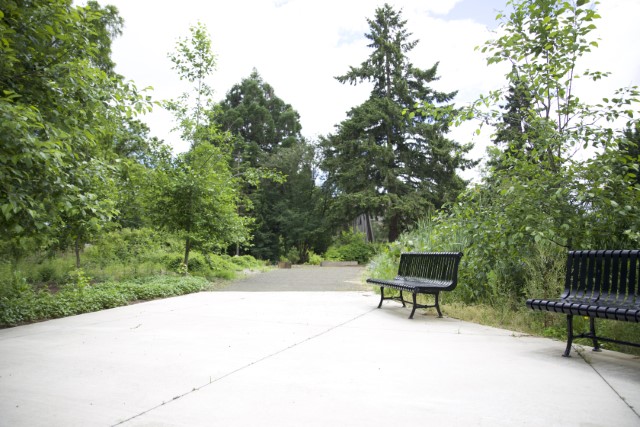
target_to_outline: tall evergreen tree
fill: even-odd
[[[509,76],[511,81],[508,94],[505,96],[506,104],[503,108],[504,113],[502,114],[501,121],[497,124],[494,142],[497,145],[503,147],[504,152],[508,155],[516,157],[521,157],[529,153],[534,149],[535,137],[530,121],[530,115],[532,108],[532,97],[531,90],[523,79],[518,77],[517,72],[514,72]]]
[[[232,167],[236,175],[262,169],[279,172],[287,177],[286,182],[264,180],[257,186],[247,182],[243,189],[247,202],[253,209],[244,213],[255,218],[255,228],[250,253],[258,258],[276,260],[296,247],[302,260],[307,256],[308,250],[317,248],[324,233],[324,216],[316,210],[321,193],[315,185],[314,147],[306,143],[300,133],[301,127],[298,113],[275,94],[273,87],[263,80],[257,71],[253,70],[250,76],[232,87],[218,107],[214,118],[223,129],[233,134],[235,141]]]
[[[327,173],[326,187],[337,196],[334,211],[340,221],[346,222],[363,213],[383,217],[388,230],[389,241],[395,240],[400,232],[432,208],[439,208],[456,197],[466,184],[455,172],[473,164],[462,156],[471,149],[469,145],[463,146],[445,137],[449,129],[447,123],[419,115],[404,115],[403,111],[410,109],[419,101],[439,105],[451,102],[456,94],[436,91],[427,85],[437,80],[437,63],[425,70],[416,67],[409,61],[408,54],[417,44],[418,40],[412,40],[400,13],[387,4],[376,10],[374,19],[367,19],[371,31],[365,35],[371,42],[372,54],[358,67],[351,67],[347,74],[335,78],[342,83],[357,84],[366,81],[374,84],[369,99],[347,113],[348,118],[337,126],[337,132],[320,140],[324,157],[323,168]]]
[[[265,156],[282,147],[292,146],[301,139],[301,128],[299,115],[291,106],[275,95],[274,88],[263,80],[255,68],[250,76],[232,87],[225,99],[219,104],[220,112],[215,119],[223,129],[235,135],[237,139],[234,155],[236,161],[251,167],[259,167]]]

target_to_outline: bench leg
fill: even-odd
[[[380,291],[381,297],[380,302],[378,306],[378,308],[381,308],[383,300],[384,300],[384,287],[382,286],[380,286]]]
[[[416,310],[416,303],[417,305],[416,298],[416,293],[414,292],[413,291],[412,296],[413,305],[411,313],[409,317],[409,319],[412,319]]]
[[[600,352],[601,350],[598,341],[596,333],[595,323],[595,319],[594,317],[590,317],[590,334],[592,339],[593,345],[593,351]]]
[[[402,304],[403,307],[406,307],[406,305],[405,301],[403,297],[403,292],[404,291],[400,290],[400,300]]]
[[[439,292],[436,292],[435,295],[435,307],[438,313],[438,317],[440,318],[444,317],[443,316],[440,309],[439,304]]]
[[[563,352],[563,357],[570,357],[570,353],[573,339],[573,315],[568,314],[570,315],[567,315],[567,344],[564,354]]]

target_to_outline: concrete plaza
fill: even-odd
[[[640,426],[640,358],[609,351],[594,353],[577,345],[572,358],[561,358],[565,343],[436,316],[432,311],[407,320],[409,309],[392,300],[377,310],[379,297],[359,283],[361,269],[324,270],[312,269],[277,270],[250,277],[228,288],[228,292],[205,292],[0,330],[0,426],[390,426],[418,425],[463,426]],[[304,292],[277,287],[288,280],[308,289]],[[315,288],[324,273],[330,280],[329,291]],[[273,283],[261,290],[260,283]]]

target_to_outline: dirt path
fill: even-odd
[[[263,273],[254,274],[234,282],[220,291],[250,292],[311,291],[359,291],[371,289],[364,282],[364,267],[328,267],[306,266],[295,266],[290,269],[276,269]]]

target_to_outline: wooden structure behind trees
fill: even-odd
[[[355,232],[364,234],[366,243],[371,243],[375,241],[375,239],[370,216],[366,213],[363,213],[355,218],[353,221],[352,227]]]

